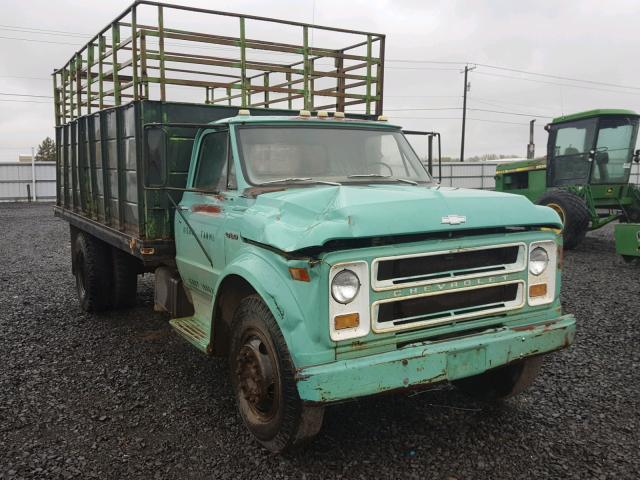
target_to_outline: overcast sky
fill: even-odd
[[[182,4],[383,33],[387,35],[385,83],[385,112],[391,120],[408,128],[442,131],[444,155],[459,156],[463,80],[461,71],[465,63],[489,65],[601,83],[592,83],[540,76],[479,66],[470,75],[466,156],[490,153],[525,155],[529,120],[537,116],[536,141],[538,155],[543,153],[547,135],[541,127],[553,116],[594,108],[628,108],[640,111],[640,69],[637,58],[640,10],[640,2],[580,0],[572,1],[484,1],[372,0],[356,1],[334,0],[283,0],[261,1],[175,0]],[[51,70],[63,65],[76,50],[131,3],[123,0],[96,1],[78,0],[0,0],[0,93],[44,96],[38,97],[0,96],[0,161],[15,160],[19,153],[27,153],[46,136],[54,137],[52,95]],[[87,35],[87,38],[39,33],[29,29],[40,29]],[[401,60],[456,62],[460,64],[412,63]],[[216,33],[216,24],[211,24],[210,33]]]

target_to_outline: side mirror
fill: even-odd
[[[640,160],[640,149],[639,149],[637,150],[636,150],[632,158],[632,160],[639,164]]]

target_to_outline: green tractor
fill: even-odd
[[[553,208],[560,216],[564,225],[563,233],[565,250],[575,248],[584,238],[588,231],[597,229],[615,220],[625,223],[640,222],[640,189],[635,185],[629,183],[632,161],[638,162],[640,151],[635,150],[640,115],[631,110],[594,110],[558,117],[545,127],[549,134],[546,159],[525,160],[499,165],[496,171],[496,190],[523,195],[535,203]]]

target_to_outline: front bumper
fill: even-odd
[[[439,382],[459,379],[480,374],[486,371],[532,355],[537,355],[568,347],[573,342],[575,335],[575,318],[568,314],[543,322],[525,326],[496,328],[474,335],[435,342],[426,341],[389,352],[300,369],[296,377],[299,394],[303,401],[313,403],[327,403],[403,389],[420,387]]]

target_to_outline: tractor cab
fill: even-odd
[[[553,208],[560,216],[564,224],[565,248],[573,248],[581,242],[587,231],[599,228],[617,219],[624,222],[640,220],[640,190],[629,182],[632,163],[639,160],[639,151],[635,151],[640,115],[630,110],[605,109],[589,111],[558,117],[545,127],[549,134],[546,159],[529,160],[500,165],[496,170],[496,190],[525,195],[533,202]]]
[[[639,116],[633,112],[622,110],[595,110],[587,112],[560,117],[545,127],[549,134],[547,153],[546,187],[558,187],[578,185],[623,185],[628,183],[637,135]]]

